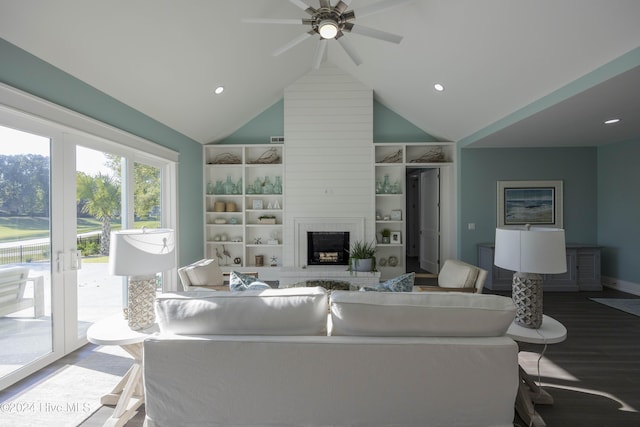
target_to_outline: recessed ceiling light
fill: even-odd
[[[439,92],[441,92],[445,89],[443,85],[439,83],[435,83],[437,84],[434,84],[434,89]]]
[[[604,124],[611,125],[609,124],[614,124],[620,122],[621,119],[617,118],[611,118],[613,119],[609,119],[605,121],[604,120]]]
[[[223,94],[224,88],[223,86],[219,86],[215,89],[214,93],[217,95],[221,94],[222,92]]]

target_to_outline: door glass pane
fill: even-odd
[[[0,378],[53,351],[51,300],[50,217],[50,139],[0,126]]]
[[[144,227],[151,228],[157,228],[161,227],[161,173],[160,169],[154,166],[136,162],[134,165],[134,228],[140,228]]]
[[[133,175],[134,177],[134,228],[159,228],[162,226],[161,215],[161,172],[159,168],[146,164],[135,162]],[[157,292],[162,292],[162,274],[158,274],[157,287]]]
[[[83,337],[91,323],[118,312],[122,312],[123,302],[123,277],[109,275],[108,268],[110,231],[121,227],[120,202],[121,187],[119,175],[121,158],[99,151],[83,147],[76,146],[77,220],[77,247],[81,254],[81,266],[78,272],[77,279],[78,336]]]

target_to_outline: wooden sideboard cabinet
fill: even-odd
[[[566,244],[567,273],[552,275],[544,275],[544,291],[597,291],[602,290],[601,277],[601,250],[599,246],[576,244]],[[503,269],[494,265],[495,244],[491,243],[478,244],[478,266],[489,272],[485,285],[486,289],[502,291],[511,290],[513,271]]]

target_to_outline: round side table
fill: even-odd
[[[522,419],[527,425],[539,427],[547,425],[540,415],[535,411],[534,404],[553,404],[553,397],[539,386],[520,365],[519,369],[520,377],[520,382],[518,392],[516,399],[516,411]],[[519,343],[541,344],[545,345],[559,343],[565,340],[567,336],[567,331],[565,326],[550,316],[544,315],[541,327],[538,329],[527,328],[519,325],[514,322],[508,329],[506,335]]]
[[[130,329],[122,314],[118,314],[99,321],[90,326],[87,332],[87,338],[89,342],[99,345],[118,345],[133,357],[134,361],[131,367],[110,393],[103,395],[100,402],[104,405],[116,405],[113,413],[103,426],[121,427],[135,414],[136,409],[144,403],[144,392],[142,372],[143,340],[158,330],[156,325],[144,330],[136,331]]]

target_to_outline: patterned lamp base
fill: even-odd
[[[512,298],[516,307],[516,311],[515,322],[522,326],[533,329],[539,329],[542,323],[543,307],[543,280],[541,275],[537,274],[516,272],[513,276],[512,293]]]
[[[128,326],[133,330],[141,330],[151,327],[155,322],[155,317],[154,304],[156,289],[156,276],[149,276],[147,277],[141,277],[131,278],[128,285],[128,307],[127,314]]]

